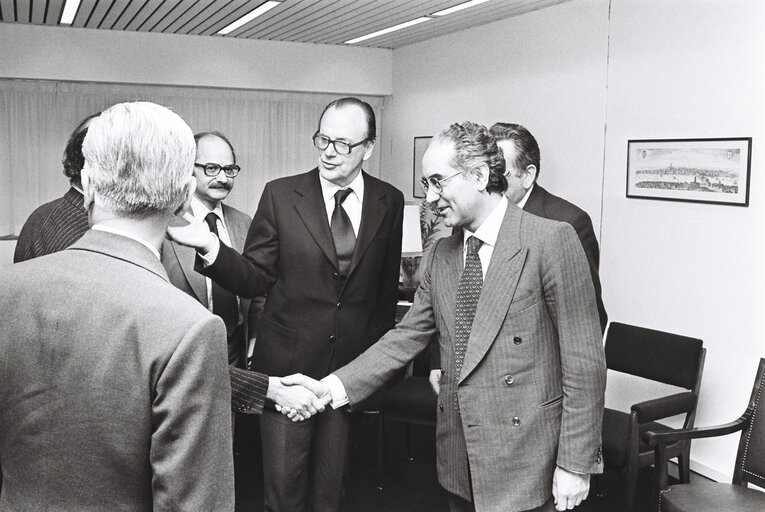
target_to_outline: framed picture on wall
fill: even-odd
[[[719,138],[707,139],[628,140],[626,197],[633,198],[682,201],[741,206],[748,206],[752,138]]]
[[[428,146],[433,136],[420,136],[418,137],[414,137],[413,162],[413,197],[418,198],[425,198],[425,192],[422,188],[420,182],[422,175],[422,157]]]

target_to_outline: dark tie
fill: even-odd
[[[231,336],[238,324],[239,319],[238,304],[235,296],[220,286],[214,281],[212,281],[212,293],[213,313],[221,318],[225,321],[228,336]],[[205,221],[208,225],[211,232],[219,236],[216,222],[218,217],[214,212],[210,212],[205,216]]]
[[[482,267],[478,252],[483,242],[471,235],[467,240],[467,250],[465,258],[465,266],[458,285],[455,312],[455,379],[459,379],[475,314],[483,280]],[[455,409],[459,410],[457,394],[455,390]]]
[[[341,205],[352,191],[349,187],[348,189],[338,190],[334,196],[335,202],[335,207],[331,219],[331,229],[336,251],[339,271],[340,274],[347,276],[354,250],[356,239],[350,219]]]

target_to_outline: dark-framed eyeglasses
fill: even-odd
[[[430,190],[437,194],[441,194],[443,190],[443,186],[442,183],[464,172],[460,170],[460,171],[443,178],[439,179],[432,177],[428,178],[422,177],[421,180],[421,184],[422,188],[426,193]]]
[[[199,163],[195,163],[194,166],[199,167],[203,169],[206,176],[212,177],[216,177],[222,170],[226,177],[232,178],[237,176],[240,171],[241,167],[235,164],[230,165],[222,166],[216,163],[209,163],[203,164]]]
[[[321,150],[327,149],[330,144],[333,144],[335,151],[341,155],[348,155],[354,147],[356,147],[370,140],[367,138],[355,143],[350,143],[339,140],[334,140],[318,132],[313,137],[313,143],[315,147]]]

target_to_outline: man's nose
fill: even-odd
[[[441,195],[435,191],[433,187],[429,187],[427,190],[426,195],[426,202],[431,203],[435,203],[440,199]]]
[[[324,153],[328,156],[334,156],[338,154],[335,147],[333,142],[330,142],[326,148],[324,149]]]

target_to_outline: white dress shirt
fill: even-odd
[[[331,227],[331,219],[335,206],[335,201],[334,196],[338,190],[350,188],[352,191],[341,205],[346,212],[351,222],[356,237],[358,237],[364,193],[364,182],[362,173],[360,171],[356,178],[346,187],[341,187],[331,182],[320,176],[320,184],[327,214],[328,221]]]

